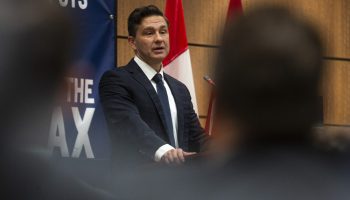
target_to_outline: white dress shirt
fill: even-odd
[[[154,76],[158,73],[162,74],[162,79],[167,93],[170,110],[173,127],[173,131],[175,142],[175,148],[178,148],[178,143],[177,132],[178,128],[177,117],[177,110],[175,101],[170,88],[166,81],[164,79],[164,75],[163,68],[161,68],[160,72],[155,71],[152,67],[138,57],[136,56],[135,55],[134,60],[138,65],[150,81],[155,90],[156,91],[157,91],[156,82],[152,80]],[[157,150],[154,157],[155,161],[160,161],[163,155],[168,151],[172,149],[174,149],[174,147],[168,144],[165,144],[157,149]]]

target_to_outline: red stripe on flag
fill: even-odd
[[[230,0],[227,14],[227,20],[230,20],[234,15],[241,14],[243,11],[241,0]]]
[[[214,91],[212,90],[210,98],[208,110],[207,114],[207,118],[205,126],[205,132],[210,135],[211,135],[212,122],[211,122],[214,106],[213,108],[214,97],[215,99]]]
[[[207,113],[207,118],[205,128],[206,133],[210,135],[215,131],[213,127],[215,122],[215,111],[212,109],[216,108],[214,107],[215,95],[213,91],[214,89],[213,87],[211,94],[209,102],[208,112]],[[227,21],[231,20],[234,16],[241,14],[243,11],[241,0],[230,0],[227,15]]]
[[[188,44],[186,34],[185,24],[183,10],[182,0],[167,0],[166,2],[165,15],[169,21],[170,25],[169,28],[170,46],[170,50],[168,56],[164,59],[163,64],[165,66],[172,62],[175,59],[185,51],[188,49]]]

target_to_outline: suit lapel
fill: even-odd
[[[168,77],[170,76],[164,73],[164,77],[170,88],[175,101],[177,110],[178,126],[177,137],[178,135],[178,141],[179,147],[182,147],[183,142],[184,126],[184,116],[183,103],[183,99],[180,98],[182,94],[181,93],[178,86],[174,80]]]
[[[165,117],[159,98],[154,88],[151,83],[147,77],[140,68],[134,60],[135,59],[132,59],[125,68],[128,71],[132,74],[133,78],[143,86],[146,90],[148,94],[152,100],[157,110],[164,128],[164,130],[166,130],[166,126]]]

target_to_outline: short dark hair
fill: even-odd
[[[153,5],[149,5],[147,6],[139,7],[132,11],[128,18],[128,32],[129,36],[131,36],[135,37],[136,35],[137,29],[140,24],[141,24],[143,19],[150,16],[162,16],[165,20],[168,26],[169,26],[169,23],[167,19],[164,15],[162,11],[157,7]]]
[[[218,111],[232,116],[252,132],[278,132],[288,130],[308,130],[318,118],[318,110],[320,82],[322,63],[322,45],[318,33],[311,25],[295,16],[286,9],[278,7],[270,7],[258,9],[240,17],[231,24],[224,36],[216,70],[217,98],[217,107]]]

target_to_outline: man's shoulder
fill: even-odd
[[[132,80],[131,74],[123,67],[116,67],[105,71],[101,77],[99,81],[99,88],[101,89],[108,86],[114,85],[129,85]]]
[[[130,73],[128,72],[133,71],[133,65],[137,64],[135,63],[132,58],[127,64],[122,66],[114,67],[110,69],[106,70],[102,76],[102,77],[111,76],[120,76],[127,77]]]
[[[101,78],[101,80],[103,80],[115,77],[125,77],[126,72],[125,69],[120,68],[118,67],[114,67],[116,68],[109,69],[104,72]]]
[[[177,86],[182,88],[187,89],[186,85],[180,81],[170,75],[166,73],[164,73],[164,75],[168,82],[171,82],[173,84],[177,85]]]

